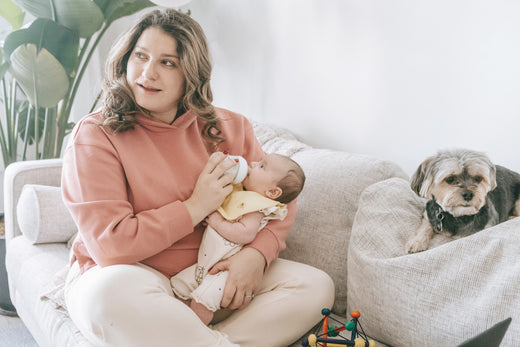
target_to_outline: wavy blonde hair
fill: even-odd
[[[177,41],[177,48],[180,61],[180,65],[185,77],[185,87],[184,94],[179,103],[177,114],[178,116],[189,110],[193,112],[205,123],[201,133],[215,148],[221,142],[225,140],[218,126],[218,118],[212,104],[213,98],[210,83],[212,69],[206,37],[200,25],[188,15],[172,9],[162,9],[152,11],[145,15],[127,32],[120,38],[112,48],[106,66],[105,76],[103,81],[102,112],[104,120],[102,125],[116,133],[133,129],[137,121],[134,116],[139,113],[151,114],[137,104],[135,98],[126,80],[127,66],[129,57],[142,33],[150,27],[160,28]]]

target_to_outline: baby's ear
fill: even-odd
[[[269,198],[274,200],[275,199],[281,196],[282,192],[282,190],[280,187],[276,187],[272,189],[267,191],[265,195]]]

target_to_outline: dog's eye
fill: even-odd
[[[454,176],[450,176],[446,178],[445,181],[446,183],[451,184],[455,183],[455,178]]]
[[[474,176],[474,180],[477,184],[478,183],[482,182],[483,178],[484,177],[478,176],[476,176],[475,178]]]

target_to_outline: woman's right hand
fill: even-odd
[[[216,154],[210,157],[207,163],[199,176],[192,194],[184,203],[188,210],[192,219],[194,227],[219,207],[227,196],[232,192],[233,188],[232,184],[233,178],[231,175],[226,175],[223,173],[238,163],[231,160],[225,160],[227,155],[218,151]]]

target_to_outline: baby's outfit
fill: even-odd
[[[224,288],[229,271],[222,271],[214,275],[207,274],[209,270],[219,261],[228,258],[238,252],[244,245],[234,243],[221,236],[215,229],[208,225],[204,233],[199,250],[197,263],[183,270],[170,279],[172,288],[176,296],[186,300],[192,299],[214,312],[220,308]],[[217,211],[228,221],[236,220],[245,214],[258,211],[264,214],[258,232],[271,220],[278,219],[283,220],[288,213],[286,205],[265,197],[258,193],[250,191],[243,191],[241,185],[236,185],[234,190],[225,200]]]

